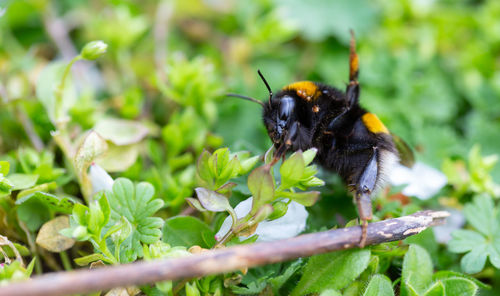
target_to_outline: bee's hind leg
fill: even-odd
[[[359,243],[359,247],[362,248],[365,246],[367,235],[368,220],[372,220],[372,210],[371,195],[375,188],[377,180],[378,172],[378,164],[377,160],[378,156],[378,151],[377,147],[373,147],[373,154],[365,167],[363,171],[356,186],[355,198],[358,211],[360,219],[362,223],[362,232],[361,237]]]
[[[359,247],[362,248],[365,246],[367,235],[368,220],[372,220],[372,207],[371,200],[370,196],[362,193],[360,194],[356,193],[356,204],[358,209],[359,215],[361,222],[362,232],[360,240],[358,244]]]

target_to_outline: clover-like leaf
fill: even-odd
[[[122,245],[123,249],[126,249],[126,261],[133,260],[138,256],[142,256],[142,248],[139,243],[151,244],[160,239],[162,233],[160,229],[163,225],[163,220],[158,217],[152,217],[164,204],[162,200],[154,197],[154,188],[151,184],[144,182],[134,185],[129,179],[123,178],[118,178],[115,181],[111,190],[106,191],[106,195],[109,201],[111,211],[110,226],[120,222],[123,215],[131,225],[133,230],[131,236]]]
[[[487,195],[479,195],[474,198],[473,202],[466,204],[464,208],[464,213],[468,222],[476,229],[472,230],[462,230],[464,229],[455,230],[452,234],[452,239],[448,245],[449,252],[460,253],[468,252],[461,260],[461,267],[464,272],[469,273],[475,273],[479,272],[483,269],[487,259],[489,256],[490,261],[496,268],[500,268],[500,244],[499,213],[498,208],[495,208],[492,199]]]

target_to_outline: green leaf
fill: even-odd
[[[273,178],[270,172],[270,168],[267,166],[262,166],[252,171],[247,180],[248,188],[253,195],[252,213],[254,213],[264,204],[273,200],[274,200],[274,195],[275,187],[274,183]]]
[[[36,93],[39,100],[45,108],[50,119],[54,124],[62,120],[67,120],[67,116],[68,110],[77,102],[77,96],[71,80],[71,75],[68,76],[65,83],[65,87],[63,91],[61,104],[59,107],[59,114],[56,114],[58,102],[56,101],[55,92],[58,88],[61,82],[65,70],[67,66],[66,62],[56,61],[58,62],[52,62],[47,65],[38,76],[38,80],[36,84]]]
[[[92,254],[74,259],[75,263],[80,266],[86,266],[91,263],[100,260],[105,260],[105,257],[101,254],[97,253],[93,253],[95,254]]]
[[[471,250],[478,245],[486,244],[486,238],[477,232],[470,230],[459,229],[452,232],[452,241],[451,239],[448,245],[449,252],[460,253],[466,252]]]
[[[61,198],[51,194],[43,192],[36,192],[29,195],[24,196],[16,201],[16,205],[21,205],[29,200],[36,200],[40,202],[45,206],[55,212],[70,214],[72,211],[75,203],[70,199],[68,198]]]
[[[291,264],[282,272],[277,276],[269,279],[268,281],[272,288],[275,295],[279,295],[279,289],[298,271],[301,266],[302,268],[302,263],[303,261],[299,259],[295,261]]]
[[[212,187],[214,182],[212,172],[209,165],[209,161],[211,157],[211,155],[208,151],[204,150],[198,159],[197,164],[197,173],[200,179],[204,182],[206,186],[211,188]]]
[[[475,197],[472,203],[466,204],[464,208],[464,214],[467,220],[473,227],[486,236],[490,236],[496,233],[498,227],[498,223],[496,219],[496,214],[494,205],[491,197],[485,194],[483,194]]]
[[[107,144],[107,151],[96,159],[95,162],[100,166],[107,172],[121,172],[126,170],[132,166],[136,161],[138,157],[140,148],[140,144],[133,144],[121,146],[116,145],[108,141]]]
[[[257,163],[259,160],[260,156],[256,156],[246,159],[243,160],[239,163],[241,164],[240,171],[237,173],[240,175],[244,175],[248,173]]]
[[[172,246],[181,246],[190,247],[196,245],[206,248],[212,247],[212,245],[206,243],[202,234],[208,235],[214,239],[211,243],[215,244],[214,232],[207,224],[196,218],[189,216],[178,216],[166,220],[163,229],[163,242],[170,244]]]
[[[433,266],[431,259],[429,255],[426,250],[418,245],[410,245],[410,247],[405,255],[403,262],[402,277],[402,282],[406,284],[410,284],[418,293],[423,293],[432,280]]]
[[[111,213],[109,224],[112,225],[118,223],[124,216],[133,227],[132,235],[130,239],[121,246],[131,252],[129,258],[134,258],[142,255],[142,247],[140,247],[140,242],[147,244],[153,243],[160,239],[161,235],[161,228],[164,222],[160,217],[152,217],[164,204],[162,200],[154,197],[155,192],[154,188],[150,183],[142,182],[135,185],[128,179],[119,178],[114,181],[112,190],[106,191],[106,196],[109,202],[109,206]]]
[[[320,195],[320,192],[316,191],[311,191],[309,192],[298,192],[300,193],[294,192],[281,192],[280,195],[281,196],[288,198],[292,200],[305,206],[311,206],[316,202]]]
[[[393,296],[394,292],[392,288],[392,284],[390,280],[390,279],[383,275],[377,274],[370,279],[370,280],[365,290],[362,295],[365,296]]]
[[[281,179],[282,183],[281,185],[285,188],[289,188],[299,181],[302,177],[304,172],[305,166],[303,155],[301,151],[297,151],[284,161],[280,168]]]
[[[311,148],[302,153],[304,154],[303,155],[304,163],[307,166],[313,161],[316,155],[318,150],[315,148]]]
[[[207,210],[214,212],[231,211],[233,210],[229,203],[228,199],[223,195],[213,191],[206,189],[202,187],[199,187],[195,189],[199,201],[203,207]]]
[[[94,130],[103,138],[110,141],[117,146],[121,146],[134,144],[139,142],[146,137],[149,132],[148,128],[139,122],[128,120],[113,118],[104,118],[99,120],[94,127]]]
[[[8,173],[10,168],[10,163],[7,161],[0,161],[0,174],[4,175],[5,177]]]
[[[367,268],[370,258],[370,250],[366,249],[349,250],[330,253],[311,257],[304,269],[303,275],[296,287],[291,294],[293,296],[305,295],[309,293],[319,292],[328,289],[342,289],[359,276]]]
[[[28,229],[32,231],[36,231],[42,224],[51,219],[52,215],[47,205],[41,201],[35,198],[31,199],[28,199],[24,201],[17,206],[17,213],[18,217],[21,221],[25,222]]]
[[[433,280],[444,280],[450,278],[462,278],[467,279],[474,282],[476,285],[482,289],[491,289],[491,286],[487,285],[473,277],[468,275],[453,271],[446,270],[444,271],[437,271],[433,276]]]
[[[321,296],[341,296],[343,295],[339,292],[335,290],[331,289],[326,289],[328,290],[325,290],[318,295]]]
[[[426,296],[445,296],[445,288],[442,282],[438,281],[438,282],[433,283],[423,295]],[[451,295],[456,295],[454,294],[453,294]]]
[[[481,271],[485,265],[488,254],[487,251],[487,245],[479,245],[475,247],[461,259],[461,267],[464,272],[469,273],[476,273]]]
[[[13,186],[12,190],[20,190],[29,188],[35,185],[39,177],[39,175],[27,174],[13,174],[8,176],[8,178],[10,182],[11,182]]]
[[[468,279],[462,278],[449,278],[442,281],[444,285],[445,289],[445,295],[452,295],[469,296],[475,296],[478,290],[478,287],[474,281]]]

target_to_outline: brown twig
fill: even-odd
[[[222,273],[265,264],[280,262],[300,257],[357,247],[361,233],[361,226],[352,227],[308,234],[284,240],[245,245],[213,250],[181,258],[152,261],[143,261],[124,265],[105,267],[92,270],[82,270],[67,272],[59,272],[37,276],[30,280],[11,284],[0,288],[0,295],[14,296],[19,295],[64,295],[111,289],[115,287],[146,284],[166,280],[176,280]],[[442,224],[449,213],[442,211],[424,211],[407,216],[382,221],[369,224],[366,244],[371,245],[403,239],[409,236],[419,233],[430,226]]]

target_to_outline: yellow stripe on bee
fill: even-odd
[[[298,96],[307,101],[315,100],[320,94],[320,92],[316,84],[310,81],[299,81],[301,82],[296,82],[291,84],[284,87],[283,90],[291,90],[296,92]]]
[[[384,133],[388,134],[389,132],[387,128],[385,126],[375,114],[371,113],[366,113],[362,116],[362,120],[364,124],[369,131],[373,133]]]

